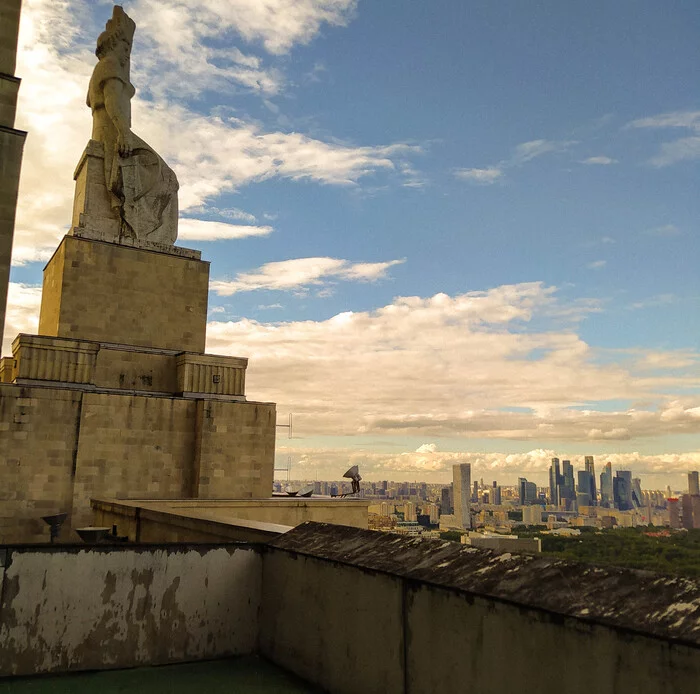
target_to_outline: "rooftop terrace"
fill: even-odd
[[[595,567],[548,557],[517,556],[440,541],[424,541],[320,523],[305,523],[266,543],[212,543],[22,546],[0,548],[0,675],[58,674],[91,670],[110,670],[257,655],[327,691],[343,693],[412,694],[468,690],[486,694],[503,694],[526,682],[536,682],[538,692],[565,691],[569,694],[657,694],[661,690],[700,694],[700,582],[627,569]],[[207,665],[213,677],[254,661],[230,660]],[[127,682],[130,676],[156,677],[168,669],[128,671],[104,682]],[[47,679],[26,680],[42,687]]]

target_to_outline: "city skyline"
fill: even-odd
[[[132,79],[138,91],[133,102],[137,130],[171,162],[181,182],[180,244],[200,247],[212,265],[207,351],[251,358],[247,384],[251,399],[277,402],[280,419],[295,413],[295,439],[278,438],[279,466],[289,455],[297,469],[328,476],[351,460],[372,478],[398,472],[431,478],[446,477],[453,464],[470,463],[474,474],[545,475],[549,457],[576,460],[592,452],[662,488],[700,464],[700,361],[697,348],[699,290],[694,260],[698,254],[696,184],[700,151],[698,97],[690,92],[699,58],[700,7],[661,7],[650,0],[568,6],[549,0],[534,7],[515,2],[466,6],[456,1],[403,7],[399,23],[391,6],[349,0],[257,3],[247,0],[219,3],[136,0],[123,3],[137,23]],[[25,0],[16,75],[22,78],[17,126],[29,131],[23,164],[4,355],[17,332],[35,333],[42,268],[70,221],[74,170],[90,125],[84,95],[94,61],[94,40],[111,10],[108,2]]]

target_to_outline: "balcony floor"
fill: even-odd
[[[322,691],[262,658],[254,656],[246,656],[232,659],[133,669],[7,679],[0,679],[0,694],[80,694],[84,692],[99,692],[103,694],[132,694],[136,692],[148,692],[152,694],[189,694],[193,692],[205,692],[209,694],[240,693],[264,694],[269,693],[318,694]]]

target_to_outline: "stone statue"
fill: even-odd
[[[94,213],[85,222],[83,213],[79,223],[73,233],[131,245],[173,245],[177,236],[178,203],[177,198],[178,182],[174,173],[154,150],[131,130],[131,99],[136,91],[130,82],[130,57],[135,24],[120,6],[115,6],[104,31],[97,40],[96,53],[98,61],[91,76],[86,103],[91,109],[93,118],[92,139],[85,156],[104,157],[104,180],[110,205],[102,204],[98,221]],[[90,203],[85,199],[90,193],[86,188],[80,212],[88,213],[88,207],[97,209],[95,203]],[[76,205],[80,202],[76,193]]]

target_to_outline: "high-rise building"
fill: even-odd
[[[471,496],[471,501],[475,503],[479,501],[479,485],[478,481],[474,481],[473,486],[473,490]]]
[[[669,524],[672,529],[679,529],[681,526],[680,513],[679,506],[679,502],[678,498],[667,498],[667,506],[669,514]]]
[[[404,521],[415,522],[417,521],[417,511],[416,504],[410,501],[408,501],[403,504]]]
[[[692,471],[688,473],[688,490],[690,495],[700,495],[700,480],[698,471]]]
[[[620,510],[632,510],[634,507],[632,485],[632,477],[630,471],[617,471],[616,475],[613,479],[613,496],[614,506]]]
[[[534,482],[530,482],[525,478],[518,478],[518,487],[519,503],[521,506],[536,503],[538,502],[537,493],[537,486]]]
[[[525,505],[526,486],[527,482],[526,478],[518,478],[518,489],[519,503],[521,506]]]
[[[542,507],[538,505],[533,505],[529,506],[525,506],[522,510],[523,514],[523,525],[538,525],[542,524]]]
[[[562,504],[566,506],[567,509],[571,509],[574,504],[576,499],[576,495],[573,466],[569,460],[562,460],[562,469],[561,488],[560,495],[562,500]]]
[[[584,459],[585,471],[591,475],[590,480],[590,490],[588,491],[590,498],[590,505],[597,506],[597,495],[595,471],[594,456],[585,456]]]
[[[613,506],[613,486],[612,467],[610,462],[607,462],[604,467],[603,471],[600,476],[600,494],[601,506],[609,508]]]
[[[467,529],[471,528],[470,506],[471,490],[471,465],[467,463],[453,465],[454,514],[460,527]]]
[[[641,486],[641,478],[632,478],[632,502],[634,508],[641,508],[644,504]]]
[[[682,527],[689,530],[700,528],[700,495],[683,494],[681,498]]]
[[[561,485],[560,462],[557,457],[551,459],[551,464],[549,472],[550,504],[555,506],[559,506],[561,502]]]
[[[591,500],[592,474],[586,470],[582,470],[577,473],[578,486],[577,484],[577,502],[578,506],[591,506]]]
[[[440,503],[442,515],[449,515],[453,513],[453,485],[451,484],[442,488],[441,493],[441,503]]]

